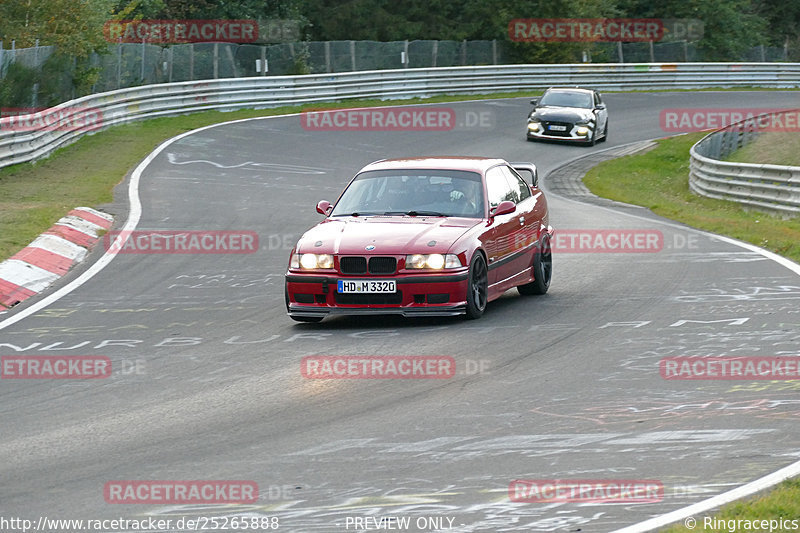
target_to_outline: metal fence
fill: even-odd
[[[690,167],[689,186],[693,192],[708,197],[733,201],[755,208],[782,215],[800,215],[800,167],[730,162],[720,160],[746,145],[777,123],[795,123],[800,110],[792,110],[743,120],[710,134],[693,146],[690,152]],[[764,120],[769,116],[792,115],[793,122],[786,121]]]
[[[416,40],[391,42],[357,41],[296,42],[266,45],[220,43],[177,44],[164,47],[147,43],[110,45],[106,53],[92,55],[88,64],[97,70],[97,78],[88,92],[95,93],[148,84],[241,77],[290,75],[397,69],[508,64],[513,55],[506,41],[451,41]],[[679,41],[652,43],[593,43],[582,60],[592,63],[694,62],[704,60],[695,43]],[[40,100],[53,103],[75,98],[75,61],[69,58],[57,58],[62,64],[44,66],[55,51],[54,46],[39,46],[23,49],[5,49],[0,41],[0,78],[4,77],[10,64],[15,63],[33,69],[48,69],[40,74],[48,79],[47,90],[57,94],[43,94]],[[786,61],[786,50],[782,48],[757,47],[748,51],[740,60],[753,62]],[[27,101],[14,104],[36,106],[37,94],[31,94]],[[34,93],[34,87],[28,87],[29,92]]]

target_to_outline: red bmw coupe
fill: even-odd
[[[435,157],[385,160],[367,165],[353,178],[334,205],[321,200],[315,209],[327,218],[305,233],[292,251],[286,276],[285,296],[288,315],[296,321],[317,322],[332,314],[400,314],[406,316],[443,316],[464,314],[469,318],[480,318],[488,303],[515,286],[522,295],[547,293],[551,279],[552,267],[550,240],[552,236],[545,194],[539,189],[536,167],[530,163],[508,163],[502,159],[467,157]],[[530,185],[520,174],[530,174]]]

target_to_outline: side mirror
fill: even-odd
[[[534,187],[538,187],[538,170],[535,164],[528,162],[521,162],[517,163],[510,163],[511,167]]]
[[[530,101],[531,105],[535,105],[534,106],[538,105],[539,98],[535,98]]]
[[[316,211],[319,213],[327,216],[327,215],[331,209],[331,203],[325,200],[320,200],[316,206]]]
[[[602,104],[597,104],[595,107],[595,109],[602,110],[606,109],[606,108],[605,104],[600,103]]]
[[[501,202],[491,213],[491,217],[495,217],[515,212],[516,210],[516,205],[514,202],[506,200]]]

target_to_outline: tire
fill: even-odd
[[[534,281],[517,287],[520,294],[525,295],[542,295],[547,293],[552,277],[552,254],[549,236],[545,235],[539,248],[536,252],[533,259],[532,268],[534,275]]]
[[[488,299],[488,271],[484,257],[480,252],[476,252],[471,262],[468,275],[467,294],[466,315],[467,319],[476,319],[481,317],[485,310]]]
[[[317,323],[321,321],[324,317],[313,317],[295,316],[289,315],[292,319],[298,322],[311,323]],[[287,312],[289,312],[289,302],[288,287],[285,287],[285,301]]]
[[[604,128],[603,136],[600,142],[606,142],[608,137],[608,121],[606,121]]]

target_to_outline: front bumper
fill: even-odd
[[[564,141],[575,142],[591,142],[594,132],[594,125],[587,126],[571,125],[567,131],[555,134],[547,132],[545,124],[542,124],[537,131],[527,128],[527,139]],[[579,134],[578,131],[581,127],[588,128],[588,133],[583,135]]]
[[[290,272],[286,274],[286,299],[287,311],[290,316],[305,317],[321,317],[333,315],[396,314],[409,317],[416,316],[454,316],[466,313],[466,302],[468,270],[464,269],[453,272],[386,276],[363,276],[325,275]],[[396,281],[397,292],[389,294],[341,294],[337,292],[337,283],[338,279],[375,279],[385,280],[392,279]]]

